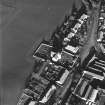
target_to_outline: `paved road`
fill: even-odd
[[[100,7],[99,9],[100,6],[99,4],[99,7],[96,9],[94,10],[93,8],[91,15],[90,14],[91,18],[91,25],[90,23],[89,27],[88,31],[89,29],[88,34],[89,37],[87,38],[89,38],[87,42],[87,43],[83,48],[84,51],[82,51],[81,55],[84,55],[81,57],[82,63],[84,59],[84,57],[85,59],[88,54],[91,48],[92,46],[93,48],[93,46],[97,48],[98,51],[97,41],[96,43],[97,35],[97,30],[98,26],[97,28],[98,24],[99,15],[99,11]]]
[[[17,96],[19,95],[22,88],[23,88],[24,82],[24,81],[31,70],[32,72],[32,64],[28,62],[27,57],[34,43],[40,41],[41,38],[47,35],[54,30],[55,27],[61,22],[63,18],[65,13],[68,13],[70,9],[72,4],[72,0],[17,0],[10,2],[10,0],[3,0],[6,2],[3,2],[3,6],[0,5],[0,8],[2,8],[2,12],[0,12],[1,15],[2,13],[2,23],[0,23],[0,28],[2,31],[2,81],[3,85],[2,89],[3,89],[2,101],[1,105],[16,105],[17,100]],[[78,1],[77,4],[79,6]],[[79,0],[75,0],[77,1]]]

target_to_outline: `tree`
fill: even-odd
[[[78,10],[76,7],[75,3],[73,2],[71,13],[71,15],[75,16],[77,14]]]

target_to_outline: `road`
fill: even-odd
[[[87,56],[91,48],[92,46],[93,48],[93,46],[97,48],[97,41],[96,43],[97,35],[97,30],[99,15],[99,9],[101,8],[96,8],[98,9],[93,9],[90,16],[91,22],[89,26],[88,25],[89,29],[88,28],[89,31],[87,33],[88,37],[88,41],[87,42],[83,48],[83,50],[81,54],[81,62],[83,62],[85,57]]]

